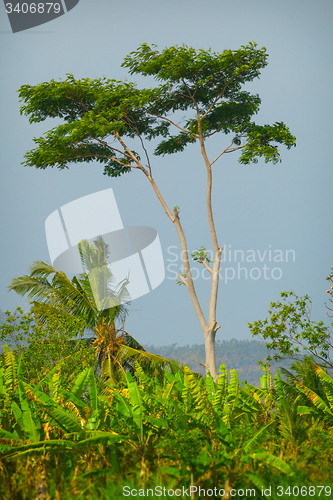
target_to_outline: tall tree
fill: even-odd
[[[214,223],[212,204],[212,165],[225,154],[240,151],[239,162],[243,164],[256,163],[261,156],[267,162],[277,163],[280,159],[278,144],[283,144],[289,149],[295,145],[295,138],[283,122],[278,122],[272,125],[256,125],[251,118],[258,112],[261,101],[258,95],[242,90],[242,86],[256,78],[267,64],[266,48],[258,49],[256,43],[250,43],[235,51],[226,50],[221,53],[196,49],[185,46],[174,46],[158,52],[155,45],[142,44],[137,50],[126,57],[122,66],[128,68],[130,73],[152,77],[160,83],[154,88],[138,89],[134,83],[103,79],[86,79],[76,80],[70,73],[64,81],[50,81],[33,86],[23,85],[18,92],[22,102],[21,113],[29,116],[30,123],[39,122],[51,117],[63,119],[65,123],[59,125],[47,132],[44,137],[33,139],[38,147],[25,155],[25,165],[43,169],[48,167],[67,168],[70,163],[97,161],[105,165],[104,174],[115,177],[134,169],[141,171],[150,183],[170,220],[175,226],[180,240],[185,274],[179,274],[179,279],[187,288],[205,339],[206,356],[205,367],[216,379],[215,352],[215,336],[219,327],[216,318],[220,261],[223,249],[219,245]],[[192,257],[203,265],[211,275],[211,286],[207,318],[199,302],[191,273],[188,248],[180,219],[178,207],[169,208],[153,178],[152,165],[145,142],[158,137],[162,138],[152,154],[164,155],[183,151],[188,144],[198,143],[207,177],[206,196],[207,212],[214,253],[211,265],[204,247],[193,253]],[[214,159],[210,158],[206,147],[208,139],[219,131],[227,135],[227,144]],[[181,122],[179,112],[186,115]],[[188,184],[186,191],[191,192]]]

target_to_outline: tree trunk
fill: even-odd
[[[37,473],[35,477],[36,500],[49,500],[50,498],[48,487],[47,474],[46,461],[43,457],[37,469]]]
[[[215,331],[211,331],[206,334],[205,339],[205,353],[206,357],[205,362],[206,375],[207,375],[209,370],[211,375],[216,382],[218,375],[216,368],[215,349],[215,339],[216,333]]]

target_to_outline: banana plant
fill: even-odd
[[[128,393],[128,399],[121,394],[121,391],[114,388],[114,393],[117,411],[122,417],[126,430],[125,432],[128,436],[126,441],[137,453],[140,460],[141,469],[140,472],[140,481],[143,486],[145,484],[150,471],[149,463],[153,462],[152,457],[155,451],[157,443],[165,430],[168,429],[168,421],[160,417],[152,416],[151,413],[155,414],[154,408],[150,408],[147,404],[148,400],[144,400],[143,390],[136,382],[130,372],[126,372],[126,377]],[[140,375],[137,371],[135,375]],[[136,364],[137,368],[140,366]]]
[[[308,428],[305,422],[302,422],[298,417],[298,413],[297,408],[300,395],[295,398],[291,398],[288,394],[285,383],[281,378],[280,371],[277,369],[275,376],[274,392],[275,392],[276,409],[274,417],[276,420],[279,432],[283,440],[281,451],[282,455],[287,442],[290,444],[292,452],[295,461],[296,463],[299,446],[306,440],[308,433]]]
[[[296,412],[300,415],[304,415],[309,414],[315,417],[321,417],[329,426],[333,426],[333,380],[320,366],[316,365],[315,368],[315,372],[319,378],[322,385],[322,390],[324,394],[326,401],[315,392],[301,383],[297,381],[296,385],[299,391],[305,395],[312,404],[312,409],[311,407],[299,405]]]
[[[250,472],[258,468],[258,465],[266,464],[281,472],[291,476],[295,475],[293,470],[280,458],[270,453],[265,449],[255,448],[254,447],[260,435],[264,434],[275,421],[271,422],[262,427],[249,439],[244,442],[240,442],[234,438],[230,429],[226,427],[227,432],[221,438],[221,445],[218,451],[212,454],[215,458],[215,462],[212,467],[213,471],[217,472],[220,477],[221,471],[225,478],[224,493],[221,500],[231,499],[230,492],[241,479],[243,483],[245,478],[260,490],[261,486],[265,483],[258,473],[254,474]]]
[[[258,403],[255,397],[250,393],[239,387],[239,381],[237,373],[234,369],[230,369],[230,380],[228,383],[228,373],[223,363],[220,368],[220,373],[216,383],[209,374],[204,380],[198,381],[187,366],[184,367],[185,377],[192,397],[195,402],[195,409],[197,412],[197,418],[201,419],[211,426],[213,422],[217,427],[220,418],[229,427],[235,425],[236,421],[246,420],[254,418],[255,413],[259,411]]]

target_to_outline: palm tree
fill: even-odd
[[[35,302],[35,308],[41,321],[44,313],[52,311],[56,312],[60,310],[72,316],[84,319],[87,326],[94,334],[93,346],[102,375],[108,378],[111,382],[115,382],[115,375],[117,367],[123,370],[132,369],[134,363],[130,358],[149,359],[158,364],[169,362],[165,358],[145,352],[144,348],[124,330],[124,321],[129,310],[121,303],[130,298],[126,287],[129,281],[127,278],[117,285],[113,285],[113,276],[107,264],[109,253],[108,247],[100,236],[91,246],[86,240],[81,241],[78,246],[83,267],[85,271],[70,280],[64,272],[55,270],[51,265],[42,261],[34,261],[30,267],[30,274],[13,278],[8,290],[15,290],[20,296],[26,296]],[[115,323],[119,319],[122,323],[122,328],[117,329]]]

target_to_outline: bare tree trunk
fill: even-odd
[[[147,177],[167,215],[174,224],[176,228],[181,245],[183,262],[185,273],[185,277],[180,274],[178,276],[180,280],[187,288],[198,319],[205,339],[205,364],[206,374],[210,373],[216,382],[218,375],[216,370],[215,351],[215,341],[216,333],[220,326],[217,326],[216,315],[219,274],[221,256],[223,248],[219,248],[216,233],[213,216],[211,200],[212,186],[212,175],[211,164],[208,159],[205,148],[203,136],[201,131],[200,116],[198,109],[198,123],[201,152],[204,159],[207,170],[207,195],[206,199],[208,220],[211,234],[214,252],[214,260],[213,267],[210,267],[205,260],[201,261],[204,266],[211,274],[211,290],[209,302],[208,322],[206,319],[201,308],[194,285],[191,273],[188,250],[184,232],[179,219],[179,213],[176,206],[172,212],[167,205],[152,176],[151,168],[147,156],[148,164],[146,169],[140,161],[128,147],[124,143],[120,137],[118,132],[115,132],[115,136],[127,152],[129,156],[136,164],[136,168],[140,169]]]
[[[218,376],[217,370],[216,370],[215,347],[215,340],[216,332],[214,331],[210,331],[212,332],[208,332],[205,338],[205,354],[206,360],[205,364],[206,374],[207,375],[209,371],[214,380],[216,380]]]
[[[207,203],[210,208],[208,211],[208,216],[213,238],[214,252],[214,261],[213,268],[209,267],[205,261],[201,263],[207,268],[211,275],[211,290],[209,304],[208,323],[206,320],[197,296],[191,273],[187,244],[183,229],[180,222],[179,214],[177,208],[173,209],[174,217],[171,213],[166,204],[151,175],[147,176],[157,196],[163,207],[167,212],[167,214],[174,224],[178,234],[182,250],[182,256],[185,273],[185,277],[178,275],[179,278],[187,288],[198,319],[205,339],[205,365],[206,373],[210,372],[214,380],[217,380],[218,374],[216,369],[215,352],[215,343],[216,331],[221,327],[217,325],[216,318],[216,313],[218,289],[219,274],[221,255],[223,249],[218,247],[217,242],[214,225],[212,217],[210,192],[211,188],[211,172],[210,175],[210,185],[206,190],[210,193],[207,197]]]

